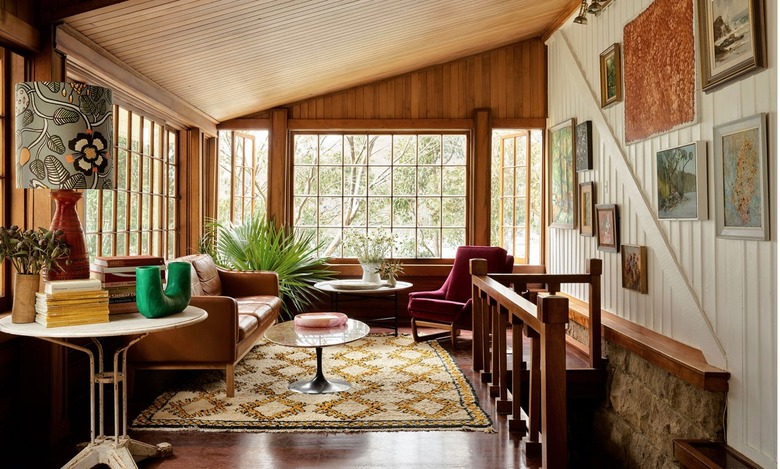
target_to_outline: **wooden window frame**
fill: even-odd
[[[366,232],[372,229],[384,229],[388,231],[395,229],[414,230],[414,246],[415,256],[420,255],[419,236],[419,229],[439,230],[438,256],[414,257],[416,259],[435,260],[453,258],[448,254],[444,255],[444,230],[463,230],[463,244],[468,244],[468,217],[466,213],[469,201],[469,186],[467,182],[470,168],[472,137],[470,131],[454,130],[402,130],[394,131],[365,129],[350,131],[291,131],[291,157],[293,169],[295,165],[295,151],[296,136],[317,136],[317,163],[297,166],[320,168],[319,157],[321,153],[320,147],[323,136],[340,136],[342,140],[342,154],[344,154],[344,136],[360,135],[365,136],[367,141],[373,136],[412,136],[417,138],[415,154],[419,156],[419,136],[438,136],[440,140],[440,148],[444,148],[443,140],[445,136],[462,136],[464,140],[464,160],[462,166],[464,173],[464,187],[462,195],[445,195],[442,184],[445,165],[442,158],[437,164],[421,164],[415,157],[415,164],[397,165],[391,155],[389,163],[372,165],[368,159],[364,164],[366,168],[373,166],[387,168],[392,172],[395,167],[412,167],[417,175],[421,168],[439,168],[439,193],[429,195],[421,194],[416,177],[414,195],[396,195],[391,182],[390,194],[377,195],[365,194],[357,198],[365,198],[367,203],[371,198],[391,198],[391,203],[397,197],[412,197],[417,202],[422,198],[434,197],[439,199],[439,213],[443,214],[442,202],[446,199],[462,199],[464,208],[463,224],[450,226],[443,224],[443,215],[438,226],[422,226],[418,224],[419,203],[415,204],[415,221],[413,226],[395,226],[392,207],[388,226],[372,226],[368,220],[362,228]],[[314,230],[316,234],[315,238],[319,243],[322,226],[319,222],[319,213],[316,225],[299,225],[295,220],[296,214],[292,213],[292,225],[297,229]],[[344,257],[343,244],[332,246],[333,253],[319,253],[334,257],[334,263],[349,262],[354,259]],[[341,238],[348,228],[344,226],[343,207],[345,197],[343,185],[344,181],[343,176],[341,195],[328,195],[342,199],[341,223],[327,228],[341,232]],[[315,195],[291,193],[291,206],[296,207],[296,198],[312,196],[318,199],[325,196],[320,194],[319,184]],[[342,174],[345,167],[354,166],[345,164],[342,160],[342,164],[326,165],[342,168]],[[394,146],[392,142],[389,150],[392,154]]]
[[[178,135],[177,131],[137,111],[114,104],[114,148],[113,189],[102,191],[85,191],[85,198],[89,199],[85,205],[90,207],[83,215],[85,222],[85,235],[91,256],[150,254],[172,259],[176,254],[177,186],[179,151]],[[121,144],[119,136],[123,131],[127,137],[127,144]],[[119,227],[118,218],[119,213],[124,213],[124,225]],[[137,169],[138,178],[133,179],[133,171]],[[91,215],[95,217],[93,223],[90,219]],[[120,167],[125,170],[120,174]]]

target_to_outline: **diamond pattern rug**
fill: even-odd
[[[316,395],[295,393],[286,388],[290,382],[313,377],[316,370],[315,349],[290,348],[264,342],[257,344],[238,365],[236,371],[236,392],[233,398],[226,398],[223,372],[203,372],[193,381],[161,395],[133,421],[132,428],[138,430],[263,431],[388,431],[450,430],[493,431],[491,419],[479,405],[471,385],[455,363],[451,355],[436,342],[416,343],[409,335],[391,336],[372,335],[347,345],[323,348],[323,369],[326,377],[345,379],[353,385],[349,390],[337,393]]]

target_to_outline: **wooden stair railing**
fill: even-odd
[[[473,311],[473,370],[481,373],[481,382],[488,383],[491,396],[497,397],[496,410],[498,414],[513,414],[508,423],[510,431],[524,433],[523,448],[527,454],[542,454],[543,467],[565,467],[567,455],[566,440],[566,329],[569,313],[568,298],[557,295],[562,283],[589,283],[590,332],[589,347],[589,363],[592,368],[602,368],[604,364],[601,353],[601,307],[600,294],[601,259],[589,259],[586,274],[488,274],[486,260],[473,259],[471,263]],[[530,343],[528,400],[529,404],[528,421],[526,425],[521,408],[522,397],[521,372],[511,372],[513,397],[510,401],[507,365],[506,327],[512,324],[512,370],[524,369],[522,335],[528,336]],[[547,287],[534,304],[519,294],[527,291],[528,284],[543,284]],[[538,442],[540,430],[542,441]]]

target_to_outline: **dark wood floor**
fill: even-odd
[[[173,446],[174,456],[162,459],[141,461],[138,466],[143,469],[156,468],[174,469],[217,468],[409,468],[414,467],[437,468],[541,468],[541,459],[526,457],[521,450],[521,439],[507,431],[506,417],[496,417],[492,400],[487,394],[487,387],[480,383],[479,376],[471,370],[470,332],[464,332],[459,348],[452,353],[475,389],[480,403],[494,421],[495,433],[449,431],[433,432],[300,433],[232,433],[185,431],[177,432],[131,432],[131,437],[149,443],[170,442]],[[47,454],[31,455],[39,458],[40,463],[18,467],[60,467],[79,451],[70,442],[54,448]],[[138,397],[131,401],[130,419],[150,402]],[[440,344],[452,352],[449,340],[442,340]],[[400,332],[410,333],[407,327]],[[375,329],[380,333],[387,330]]]

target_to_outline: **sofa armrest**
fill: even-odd
[[[204,321],[185,327],[153,333],[128,350],[128,359],[135,363],[192,362],[210,362],[219,363],[232,362],[235,358],[238,339],[238,310],[236,301],[232,298],[223,296],[193,296],[190,301],[190,305],[207,310],[208,316]]]
[[[222,287],[222,294],[228,296],[236,298],[241,297],[261,295],[280,296],[278,278],[276,272],[268,271],[247,271],[243,272],[218,269],[219,274]]]

